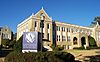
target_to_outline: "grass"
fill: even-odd
[[[100,55],[100,49],[96,49],[84,50],[78,50],[74,49],[76,50],[64,50],[64,52],[66,52],[70,53],[75,56],[75,60],[84,61],[96,60],[95,59],[95,58],[98,59],[99,61],[100,58],[99,56],[99,60],[98,57],[96,57],[96,55]],[[94,60],[93,58],[94,56]]]
[[[66,52],[70,52],[68,53],[72,52],[71,53],[79,54],[79,53],[91,51],[92,50],[64,50]]]
[[[73,54],[75,56],[81,55],[82,54],[83,55],[87,53],[88,55],[92,55],[93,54],[91,53],[96,54],[95,52],[97,52],[95,50],[100,50],[100,49],[95,49],[93,50],[94,49],[90,50],[64,50],[64,52],[67,52]]]

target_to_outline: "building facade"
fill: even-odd
[[[43,40],[43,45],[46,46],[51,46],[53,44],[60,46],[63,46],[65,50],[66,49],[73,49],[75,47],[80,47],[86,45],[88,48],[89,44],[89,41],[88,36],[90,36],[94,38],[96,42],[97,46],[100,46],[100,28],[99,30],[100,26],[98,25],[97,25],[91,28],[92,27],[86,27],[72,24],[60,22],[58,22],[54,20],[50,17],[48,15],[43,8],[41,10],[35,14],[33,14],[29,17],[19,24],[18,23],[17,30],[17,41],[23,34],[23,32],[29,32],[34,31],[41,32],[41,22],[40,24],[41,20],[41,16],[42,14],[44,18],[43,29],[43,39],[48,39],[44,41]]]
[[[12,40],[12,36],[13,34],[9,27],[7,26],[3,26],[5,27],[0,27],[0,46],[1,44],[2,39],[7,39]]]

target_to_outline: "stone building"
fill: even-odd
[[[1,44],[2,39],[7,39],[12,40],[12,36],[13,34],[9,27],[7,26],[3,26],[5,27],[0,27],[0,46]]]
[[[17,41],[23,34],[23,32],[29,32],[34,31],[41,32],[41,25],[40,27],[41,23],[40,25],[41,20],[41,16],[42,14],[44,18],[43,29],[43,38],[48,40],[43,41],[43,45],[46,46],[51,46],[53,44],[60,46],[63,46],[65,50],[66,49],[73,49],[75,47],[80,47],[86,45],[88,47],[89,45],[88,36],[90,36],[94,38],[98,46],[100,46],[100,26],[98,25],[97,25],[93,27],[88,27],[76,25],[67,23],[59,22],[55,20],[54,20],[50,17],[48,15],[43,8],[41,10],[35,14],[33,14],[29,17],[19,24],[18,23],[17,30]]]
[[[2,27],[0,27],[0,46],[1,44],[1,31]]]

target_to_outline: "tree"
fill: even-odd
[[[14,51],[21,52],[22,48],[22,43],[23,37],[22,35],[19,39],[19,41],[18,39],[14,45]]]
[[[10,48],[14,48],[13,47],[16,42],[16,40],[11,40],[13,41],[10,41],[9,46]]]
[[[3,47],[9,46],[10,40],[8,39],[3,39],[1,43]]]
[[[97,24],[97,21],[100,26],[100,16],[96,16],[98,17],[95,17],[93,23],[92,21],[91,25],[94,26]]]
[[[90,47],[94,47],[97,46],[94,38],[90,36],[88,36],[89,44]]]
[[[16,40],[17,33],[16,33],[14,34],[13,35],[13,40]]]

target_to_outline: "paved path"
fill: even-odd
[[[0,57],[0,62],[4,62],[4,57],[2,57],[1,59]]]
[[[92,50],[68,50],[66,51],[74,55],[75,56],[75,60],[78,60],[84,62],[88,62],[90,60],[94,60],[94,62],[95,62],[96,59],[98,62],[100,62],[100,49],[94,49]]]

